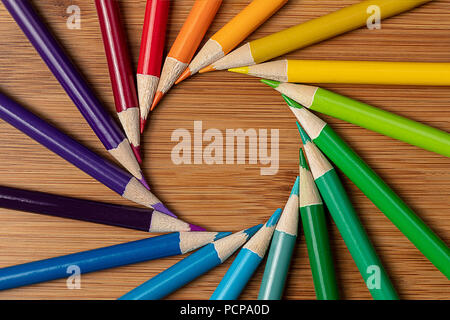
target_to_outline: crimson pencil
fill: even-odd
[[[158,85],[161,72],[166,33],[166,29],[170,3],[170,0],[147,0],[143,30],[142,35],[140,51],[137,74],[137,80],[139,100],[141,120],[140,121],[140,127],[141,133],[143,132],[150,108],[152,102]]]
[[[129,52],[127,46],[127,40],[121,21],[119,4],[117,0],[95,0],[96,7],[106,55],[107,59],[115,105],[118,116],[126,135],[139,162],[142,162],[140,152],[139,110],[136,90]]]
[[[88,174],[125,198],[164,213],[174,216],[155,195],[148,190],[145,186],[129,173],[106,160],[63,133],[45,121],[24,108],[20,105],[6,96],[0,93],[0,118],[7,122],[30,137]]]
[[[111,115],[105,109],[80,72],[58,42],[53,36],[51,32],[33,8],[30,1],[26,0],[2,0],[4,5],[30,42],[34,47],[55,77],[79,110],[97,136],[111,155],[139,180],[143,181],[143,176],[138,162],[126,137]]]

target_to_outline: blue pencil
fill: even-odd
[[[180,261],[171,267],[160,273],[146,282],[119,298],[119,300],[154,300],[161,299],[185,285],[210,270],[224,262],[228,258],[254,234],[263,226],[260,224],[251,228],[235,233],[224,238],[209,244]]]
[[[263,259],[268,247],[278,220],[282,212],[282,209],[277,209],[262,228],[255,234],[241,250],[214,292],[210,299],[211,300],[236,300]]]
[[[67,271],[69,266],[77,266],[81,273],[86,273],[160,258],[165,257],[183,254],[188,252],[231,234],[230,232],[178,232],[145,239],[117,245],[91,250],[43,260],[23,264],[0,269],[0,290],[18,287],[67,277],[68,275]]]

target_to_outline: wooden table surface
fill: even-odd
[[[195,76],[172,89],[153,114],[143,140],[144,171],[158,197],[185,220],[218,231],[236,231],[265,221],[276,208],[284,206],[298,171],[298,150],[300,142],[293,116],[277,93],[253,78],[224,71]],[[329,123],[443,240],[450,244],[450,159],[332,118],[323,116]],[[442,0],[429,3],[407,13],[383,21],[381,30],[360,29],[290,54],[289,58],[308,59],[450,62],[450,0]],[[103,156],[108,154],[68,97],[2,5],[0,5],[0,89],[62,130]],[[148,233],[15,211],[0,209],[0,268],[12,265],[145,238]],[[4,122],[0,120],[0,178],[3,185],[120,204],[132,204]],[[354,205],[402,299],[450,299],[449,282],[347,178],[342,178]],[[279,129],[279,171],[274,175],[260,175],[260,168],[265,164],[190,164],[175,165],[171,159],[171,150],[178,143],[170,140],[174,129],[184,128],[193,134],[194,121],[202,121],[203,129],[217,128],[225,135],[226,129]],[[33,2],[111,113],[115,113],[106,60],[93,1],[46,0]],[[81,275],[81,289],[67,289],[65,279],[0,292],[0,299],[115,299],[180,260],[180,256]],[[450,91],[448,87],[383,86],[361,85],[324,85],[323,87],[446,131],[450,130]],[[320,16],[357,2],[353,0],[292,0],[249,38],[254,39]],[[342,299],[372,299],[334,224],[330,220],[330,233]],[[285,292],[285,299],[316,299],[304,238],[300,234]],[[167,299],[208,299],[232,262],[231,257],[227,262],[171,295]],[[137,63],[145,4],[145,0],[122,0],[121,5],[135,68]],[[194,0],[174,0],[169,19],[167,49],[171,46]],[[250,0],[225,0],[204,41],[241,10]],[[263,272],[263,263],[241,296],[242,299],[256,299]],[[81,29],[68,29],[66,8],[73,3],[81,8]]]

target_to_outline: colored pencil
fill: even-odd
[[[67,277],[67,271],[69,266],[77,266],[82,274],[156,259],[183,254],[231,234],[228,232],[177,232],[168,234],[131,242],[76,253],[23,264],[0,269],[0,290],[8,289]]]
[[[309,135],[317,145],[325,154],[380,210],[422,253],[427,258],[448,278],[450,278],[450,249],[403,201],[352,149],[332,130],[330,126],[305,108],[297,109],[299,108],[289,107]],[[291,99],[285,97],[290,105],[297,103]]]
[[[336,279],[333,258],[331,252],[323,203],[313,177],[310,171],[301,148],[299,152],[300,164],[300,212],[307,246],[310,265],[317,299],[320,300],[335,300],[339,299],[339,291]]]
[[[161,72],[163,55],[166,35],[166,30],[170,4],[170,0],[147,0],[140,50],[137,73],[137,82],[140,110],[140,131],[143,133],[152,102],[158,85]]]
[[[170,89],[178,78],[187,67],[215,16],[223,0],[211,0],[207,1],[201,0],[196,0],[184,24],[171,48],[169,53],[165,60],[160,79],[154,99],[151,108],[152,111],[162,98]]]
[[[85,200],[77,198],[67,197],[51,194],[8,187],[4,186],[0,186],[0,207],[9,209],[53,216],[97,223],[108,225],[121,227],[150,232],[203,231],[204,229],[175,218],[152,209],[142,208]]]
[[[299,225],[299,177],[297,177],[288,200],[286,203],[280,218],[276,226],[271,243],[258,296],[258,300],[280,300],[282,297],[287,276],[289,271],[291,259],[297,238]]]
[[[223,57],[233,49],[283,6],[288,0],[253,0],[237,15],[211,37],[193,59],[186,70],[182,74],[175,83],[177,84],[190,76],[195,74],[201,69],[208,66]]]
[[[154,300],[161,299],[202,275],[225,261],[257,231],[261,228],[261,224],[245,230],[238,232],[216,241],[205,246],[154,277],[126,294],[119,298],[119,300]]]
[[[399,298],[378,256],[345,191],[334,168],[311,141],[308,135],[302,129],[299,124],[298,126],[303,142],[303,147],[307,156],[315,182],[340,233],[350,253],[372,296],[376,300],[395,300]]]
[[[281,209],[277,209],[275,212],[263,226],[244,246],[240,251],[216,289],[210,299],[211,300],[236,300],[239,296],[254,273],[264,257],[271,240],[273,233],[282,211]]]
[[[127,46],[127,39],[122,24],[118,0],[95,0],[96,7],[106,55],[117,114],[135,155],[138,161],[142,163],[140,151],[139,108],[136,90],[129,52]]]
[[[406,1],[390,0],[366,0],[341,9],[327,15],[322,16],[272,34],[262,38],[249,42],[233,51],[207,68],[200,71],[201,73],[216,70],[224,70],[232,68],[252,65],[264,62],[298,49],[300,49],[347,32],[367,25],[367,21],[369,17],[367,10],[370,6],[378,6],[381,20],[412,9],[418,6],[431,1],[432,0],[410,0]]]
[[[125,198],[164,213],[174,216],[161,202],[157,197],[146,188],[143,184],[130,174],[108,161],[99,156],[79,143],[21,106],[0,92],[0,118],[63,158]]]
[[[368,61],[336,61],[314,60],[280,60],[249,66],[229,69],[228,71],[284,82],[313,83],[338,83],[361,84],[396,85],[427,85],[446,86],[450,85],[450,63],[440,63],[432,62],[428,63],[414,62],[390,62]]]
[[[369,105],[349,98],[318,87],[286,83],[263,79],[262,82],[274,88],[281,93],[298,102],[303,106],[308,108],[351,123],[422,148],[431,151],[450,157],[450,134],[445,132]]]
[[[111,155],[139,180],[143,181],[143,176],[137,160],[127,139],[124,134],[111,116],[104,108],[94,93],[75,66],[63,50],[44,23],[36,13],[28,0],[1,0],[7,9],[41,57],[77,107],[97,136]]]

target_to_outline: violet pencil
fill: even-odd
[[[32,113],[27,110],[0,92],[0,118],[7,122],[63,158],[125,198],[169,215],[173,215],[161,202],[156,196],[152,193],[140,182],[129,173],[99,156]]]
[[[88,123],[110,154],[132,174],[147,186],[145,182],[138,162],[126,137],[111,115],[107,112],[86,81],[47,27],[37,14],[28,0],[2,0],[4,5],[56,78],[84,117]]]
[[[0,186],[0,207],[13,210],[29,212],[96,223],[133,229],[148,232],[176,232],[199,231],[204,229],[168,215],[152,209],[113,204],[63,196],[41,192],[21,189],[3,186]]]

